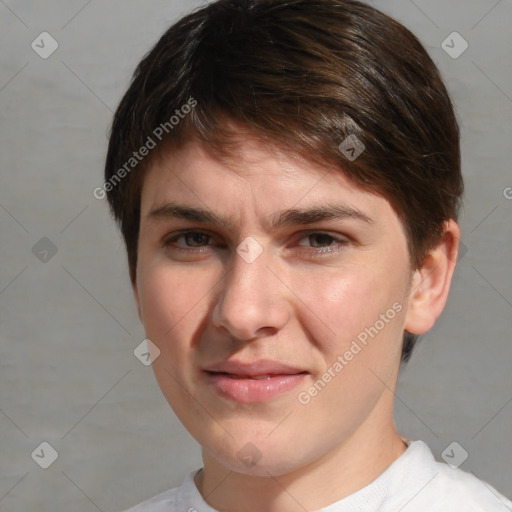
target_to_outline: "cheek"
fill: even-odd
[[[315,337],[329,351],[342,348],[360,333],[364,328],[372,325],[379,319],[379,315],[386,312],[400,296],[399,287],[390,282],[383,283],[381,272],[366,267],[347,269],[336,269],[332,272],[321,271],[316,275],[311,275],[306,279],[297,280],[296,288],[300,298],[301,316],[308,319],[307,323],[310,330],[319,335]]]
[[[185,266],[172,266],[162,263],[144,267],[143,260],[140,268],[144,269],[138,279],[139,297],[144,325],[147,337],[153,341],[163,351],[173,351],[175,355],[186,348],[180,345],[183,339],[190,344],[201,320],[201,313],[208,301],[208,293],[212,288],[215,282],[212,272],[203,272],[198,269],[193,270]]]
[[[192,412],[190,401],[182,388],[193,389],[193,377],[188,370],[193,363],[198,343],[197,333],[201,333],[201,322],[207,313],[209,292],[212,288],[215,281],[210,282],[208,277],[195,269],[193,273],[190,268],[174,266],[171,268],[167,263],[143,266],[143,259],[141,266],[144,270],[139,277],[139,294],[146,337],[152,341],[160,350],[159,356],[154,360],[152,367],[159,386],[172,409],[183,420],[196,415],[202,420],[201,411]],[[188,426],[189,430],[195,426],[193,424]]]
[[[327,439],[338,435],[343,427],[343,435],[349,435],[371,411],[380,398],[392,384],[400,356],[403,325],[403,308],[402,304],[403,290],[398,277],[382,282],[383,275],[380,271],[372,274],[368,268],[357,272],[347,272],[347,278],[333,276],[304,282],[303,291],[308,298],[300,313],[304,321],[301,327],[317,342],[316,351],[323,365],[300,397],[301,403],[315,410],[330,410],[330,421],[321,427]]]

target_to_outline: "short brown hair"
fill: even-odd
[[[429,250],[438,242],[445,221],[457,218],[463,187],[460,166],[459,130],[451,101],[437,68],[417,38],[402,25],[369,5],[353,0],[218,0],[188,15],[169,28],[137,67],[132,81],[115,114],[105,166],[105,188],[110,206],[126,243],[131,281],[135,282],[140,214],[140,199],[144,173],[159,150],[196,138],[219,151],[227,151],[237,134],[229,129],[229,121],[241,123],[258,137],[304,157],[313,164],[338,168],[357,184],[388,199],[402,221],[406,235],[412,268],[419,268]],[[365,151],[355,160],[346,157],[339,147],[347,137],[355,135],[364,145]],[[417,337],[405,332],[402,359],[408,360]],[[144,151],[147,157],[134,159],[134,152],[155,142],[159,142],[157,151]]]

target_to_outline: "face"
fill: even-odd
[[[141,201],[141,217],[135,295],[147,336],[161,352],[152,365],[161,390],[177,416],[209,455],[228,469],[247,474],[285,474],[332,453],[357,431],[379,432],[392,421],[392,394],[397,378],[411,279],[410,262],[402,224],[387,200],[360,189],[338,170],[320,169],[246,137],[233,161],[216,159],[197,143],[191,143],[154,163],[145,177]]]

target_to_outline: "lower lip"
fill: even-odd
[[[299,385],[307,375],[308,373],[275,375],[267,379],[235,378],[228,376],[228,374],[207,372],[208,377],[210,382],[217,391],[222,395],[237,402],[246,403],[259,403],[267,401],[292,389]]]

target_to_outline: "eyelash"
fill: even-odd
[[[322,231],[310,231],[302,234],[299,240],[315,236],[324,236],[330,238],[333,244],[318,248],[301,246],[299,244],[299,251],[306,256],[330,256],[339,252],[345,248],[350,242],[346,237],[338,236]],[[163,248],[171,248],[179,251],[183,254],[192,254],[199,255],[205,252],[210,246],[206,245],[195,247],[182,247],[171,245],[180,239],[189,235],[197,234],[205,236],[209,238],[209,244],[214,238],[214,236],[205,231],[191,230],[185,230],[173,234],[162,241]]]

